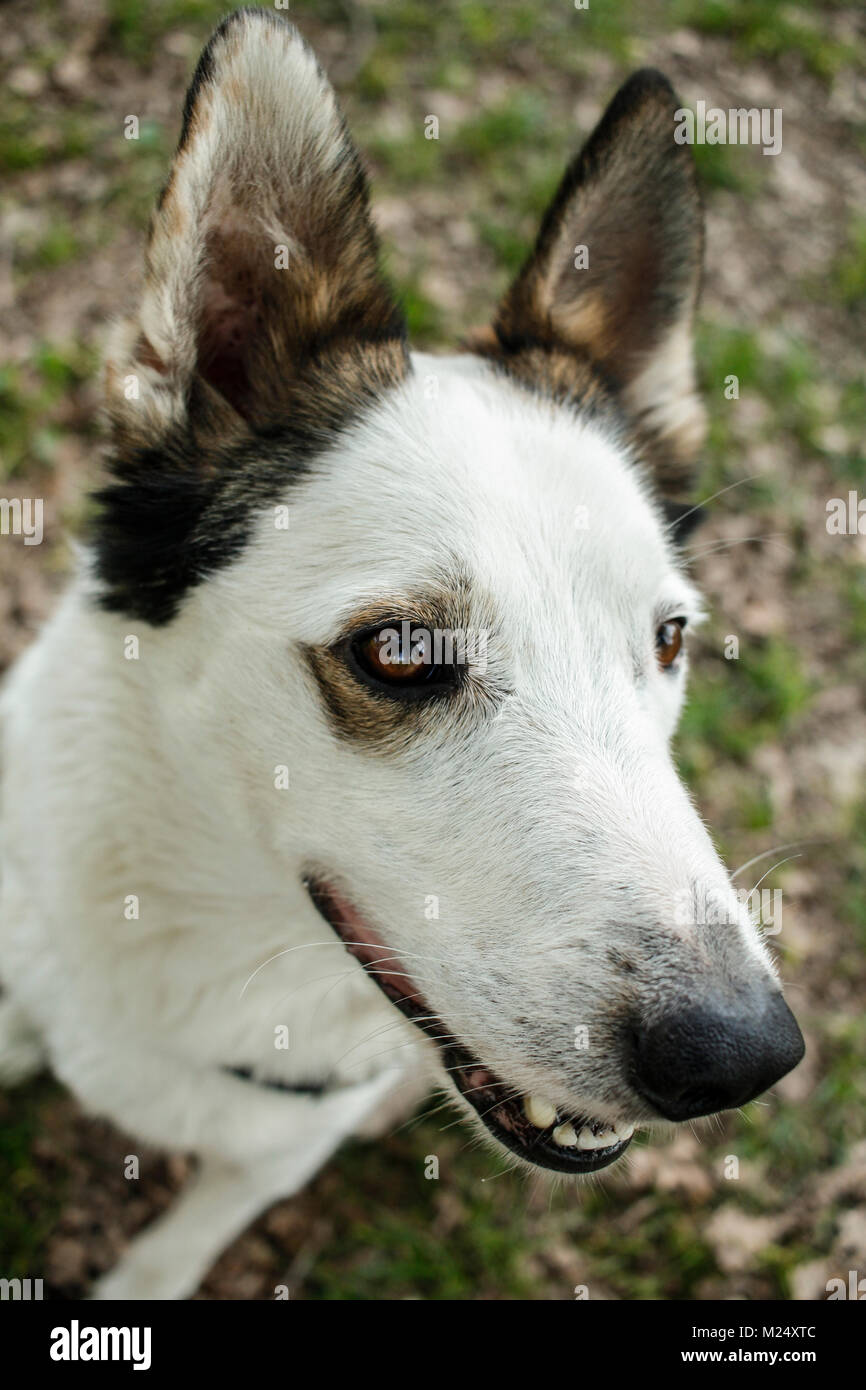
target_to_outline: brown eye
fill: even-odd
[[[668,668],[673,664],[682,647],[682,636],[685,619],[679,618],[664,623],[659,626],[656,633],[656,647],[657,659],[661,668]]]
[[[452,652],[449,656],[437,643],[438,630],[431,631],[402,619],[357,635],[346,644],[345,652],[356,677],[380,692],[405,700],[426,698],[454,688],[458,683],[458,674]]]
[[[419,629],[409,634],[403,634],[395,627],[385,627],[362,638],[355,649],[359,662],[367,672],[382,681],[398,684],[412,683],[425,679],[430,673],[431,654],[426,633]]]

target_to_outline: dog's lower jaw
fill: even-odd
[[[309,872],[304,881],[313,904],[391,1003],[437,1045],[444,1073],[464,1104],[498,1143],[528,1165],[573,1175],[597,1171],[618,1160],[631,1141],[634,1127],[628,1123],[612,1129],[587,1115],[562,1114],[550,1102],[515,1091],[453,1038],[438,1013],[434,1012],[396,956],[346,897],[320,872]]]

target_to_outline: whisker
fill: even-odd
[[[816,839],[814,840],[804,840],[797,842],[792,842],[772,847],[748,860],[731,873],[731,878],[736,878],[739,874],[770,855],[776,853],[783,852],[789,849],[795,849],[829,843],[828,841]]]
[[[742,537],[710,543],[703,547],[689,552],[688,559],[695,559],[741,544],[757,542],[775,543],[776,547],[786,550],[790,553],[796,555],[796,550],[791,546],[782,542],[779,538],[787,533],[770,533],[763,536],[754,536]]]
[[[295,988],[275,1002],[274,1007],[278,1007],[290,999],[301,990],[305,989],[309,986],[330,979],[336,979],[337,983],[345,979],[350,979],[356,973],[355,968],[350,966],[347,970],[335,973],[330,971],[329,974],[317,977],[313,980],[303,980]],[[405,971],[382,971],[372,968],[378,963],[396,958],[395,956],[379,957],[373,962],[363,967],[367,974],[397,977],[401,976],[405,979],[411,979]],[[321,997],[323,1001],[336,988],[336,984]]]
[[[447,1108],[453,1107],[456,1103],[454,1098],[450,1097],[431,1110],[423,1110],[419,1113],[409,1116],[407,1120],[400,1123],[392,1132],[392,1138],[409,1128],[417,1128],[426,1120],[430,1120]]]
[[[480,1179],[482,1183],[493,1181],[500,1177],[507,1175],[517,1170],[519,1165],[515,1162],[510,1162],[499,1172]]]
[[[331,941],[316,941],[303,943],[282,949],[271,956],[252,972],[242,988],[239,997],[242,998],[253,979],[269,964],[285,955],[304,949],[336,947],[345,947],[349,945],[370,946],[370,942],[360,941],[345,941],[341,938],[336,937]],[[401,959],[419,959],[438,964],[447,963],[447,957],[431,955],[427,953],[401,951],[399,954]]]
[[[749,898],[757,889],[761,885],[768,875],[781,866],[798,858],[803,857],[802,854],[794,854],[775,862],[762,876],[750,891]]]
[[[375,1054],[364,1060],[371,1062],[398,1050],[406,1048],[416,1048],[421,1039],[409,1039],[402,1043]],[[450,1067],[445,1067],[441,1068],[446,1072],[456,1071],[461,1069],[460,1065]],[[443,1034],[442,1037],[449,1040],[457,1040],[457,1035],[453,1034]],[[383,1033],[396,1025],[388,1025],[388,1028],[381,1030]]]
[[[334,1064],[335,1068],[339,1065],[355,1050],[383,1033],[409,1021],[403,1017],[398,1017],[382,1027],[378,1027],[357,1042],[339,1057]],[[421,1016],[414,1022],[443,1021],[438,1013]],[[409,998],[420,997],[416,996],[405,996]]]
[[[483,1118],[501,1105],[503,1101],[499,1100],[483,1111],[476,1111],[480,1118]],[[442,1133],[452,1128],[466,1118],[462,1113],[452,1124],[442,1127],[439,1132]],[[505,1097],[505,1101],[519,1100],[528,1093],[524,1091],[515,1093]],[[484,1086],[480,1086],[460,1093],[466,1095],[470,1094],[476,1090],[483,1090],[488,1088]]]
[[[327,999],[341,981],[353,979],[357,973],[355,967],[350,965],[347,969],[339,972],[332,972],[315,978],[311,980],[303,980],[285,995],[276,1000],[272,1007],[278,1008],[292,998],[299,992],[330,979],[335,979],[335,984],[321,996],[320,1003]]]
[[[755,474],[738,480],[731,484],[720,489],[709,497],[698,503],[664,528],[668,532],[676,530],[687,517],[706,507],[713,501],[730,491],[754,480],[761,475]]]

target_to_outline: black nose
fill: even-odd
[[[709,1003],[673,1013],[637,1034],[633,1083],[638,1091],[667,1119],[679,1121],[740,1106],[759,1095],[797,1065],[806,1050],[801,1032],[781,994],[775,993],[745,1004],[725,1006]]]

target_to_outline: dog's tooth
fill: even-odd
[[[596,1147],[601,1148],[611,1147],[620,1140],[614,1128],[606,1128],[597,1131],[595,1135]]]
[[[578,1144],[578,1137],[573,1126],[566,1123],[553,1130],[553,1141],[560,1147],[573,1147]]]
[[[633,1123],[619,1122],[613,1127],[616,1137],[619,1142],[623,1142],[632,1137],[635,1128]]]
[[[587,1150],[591,1150],[602,1147],[598,1142],[596,1137],[589,1126],[584,1126],[581,1130],[577,1138],[577,1144],[580,1149]]]
[[[524,1100],[524,1113],[532,1125],[540,1129],[546,1129],[555,1123],[557,1116],[556,1108],[546,1097],[529,1094]]]

